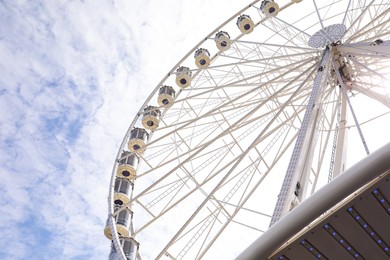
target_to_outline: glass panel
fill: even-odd
[[[132,130],[130,135],[130,139],[133,139],[138,138],[138,137],[140,130],[141,129],[136,128]]]
[[[115,181],[114,191],[115,190],[117,193],[120,189],[121,181],[122,180],[117,178]]]
[[[117,216],[118,216],[117,219],[117,224],[120,224],[128,228],[130,227],[130,211],[127,209],[125,209],[121,211]]]
[[[136,243],[133,241],[129,239],[130,240],[125,240],[123,244],[123,248],[125,255],[127,259],[128,260],[134,260],[136,259],[137,247]]]
[[[137,156],[133,154],[134,155],[129,156],[127,159],[127,164],[129,164],[133,166],[135,169],[136,167],[138,162],[138,158]]]
[[[130,187],[130,181],[123,179],[120,186],[119,191],[120,192],[125,193],[123,194],[129,195]]]

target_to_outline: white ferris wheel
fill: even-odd
[[[321,187],[343,172],[355,162],[389,141],[390,103],[390,2],[386,0],[346,0],[318,1],[257,0],[240,10],[203,39],[168,72],[151,93],[131,123],[119,150],[111,179],[109,195],[109,214],[105,234],[112,242],[111,259],[232,259],[281,218]]]

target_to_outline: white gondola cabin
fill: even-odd
[[[128,149],[132,152],[136,152],[140,154],[142,154],[144,151],[144,147],[146,142],[149,137],[149,135],[145,129],[141,128],[135,128],[131,131],[128,145]]]
[[[254,24],[252,20],[249,15],[248,15],[242,14],[244,15],[239,16],[236,23],[241,32],[245,34],[248,34],[252,32],[254,28]]]
[[[115,223],[117,231],[120,237],[129,237],[130,233],[130,228],[132,224],[132,218],[133,214],[131,210],[130,209],[126,207],[118,213],[115,217]],[[104,232],[105,236],[109,239],[112,240],[112,233],[109,224],[109,219],[108,218],[106,225],[106,229],[105,227]],[[119,207],[115,207],[114,211],[118,210]]]
[[[125,178],[116,178],[115,182],[114,191],[114,204],[118,206],[121,206],[129,202],[132,189],[133,189],[133,182]]]
[[[175,97],[175,90],[170,86],[163,86],[159,89],[158,102],[159,106],[165,107],[167,108],[173,105]]]
[[[161,113],[159,109],[153,106],[147,106],[144,110],[142,121],[142,125],[147,129],[153,131],[158,128],[159,123],[159,119],[161,115]]]
[[[132,181],[136,178],[136,170],[139,162],[139,158],[136,154],[126,151],[125,150],[122,154],[120,159],[118,160],[119,164],[117,170],[117,176],[121,178],[125,178]]]
[[[223,31],[219,31],[215,36],[214,40],[215,40],[217,48],[221,51],[225,51],[229,49],[231,45],[231,42],[230,37],[228,33]]]
[[[191,83],[191,81],[192,73],[188,67],[180,66],[176,71],[176,84],[181,88],[187,88]]]
[[[210,54],[208,50],[203,48],[200,48],[196,50],[194,55],[195,61],[196,66],[200,69],[203,69],[208,67],[210,63]]]
[[[261,4],[260,9],[265,16],[269,17],[273,17],[277,15],[279,11],[279,7],[277,3],[276,3],[272,0],[264,0]]]

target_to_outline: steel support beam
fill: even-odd
[[[320,103],[324,87],[326,83],[326,75],[330,66],[331,54],[331,50],[326,48],[320,61],[317,74],[314,80],[312,91],[301,126],[287,170],[275,208],[270,225],[274,224],[294,207],[303,199],[306,192],[317,136],[318,125],[321,114]]]
[[[377,44],[369,43],[351,44],[350,45],[346,44],[337,47],[338,51],[341,53],[346,53],[354,55],[360,55],[364,53],[370,54],[374,54],[381,57],[390,57],[390,41],[384,41],[384,42]]]
[[[332,178],[334,178],[341,174],[345,169],[347,153],[347,148],[346,150],[348,138],[347,140],[348,135],[347,122],[347,105],[346,96],[344,91],[340,90],[342,95],[341,102],[340,120],[339,125],[335,155],[335,159]]]

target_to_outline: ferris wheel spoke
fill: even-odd
[[[315,11],[316,10],[319,22],[320,23],[322,28],[324,28],[324,26],[322,22],[323,19],[322,19],[318,8],[315,0],[313,0],[313,3],[315,7]]]
[[[200,247],[195,258],[198,259],[199,254],[205,244],[206,240],[207,240],[212,229],[217,219],[220,223],[220,218],[217,217],[224,208],[218,200],[220,206],[215,209],[208,217],[206,221],[202,221],[203,223],[198,229],[197,231],[187,243],[185,247],[182,249],[178,255],[179,259],[186,254],[191,247],[206,230],[210,225],[209,231],[206,235],[203,242]],[[228,213],[224,215],[227,219],[231,217],[229,213]],[[185,233],[180,237],[177,239],[179,240],[187,234]],[[230,192],[224,199],[229,198]],[[195,227],[199,225],[198,223]]]
[[[234,45],[234,50],[226,52],[233,54],[242,51],[246,52],[250,46],[261,46],[269,50],[274,50],[274,48],[279,48],[297,51],[307,49],[311,51],[315,49],[309,49],[305,43],[310,36],[306,33],[299,29],[295,27],[288,27],[288,23],[283,20],[279,19],[275,17],[275,19],[269,20],[268,19],[266,23],[262,24],[262,28],[260,28],[265,34],[269,35],[268,38],[261,41],[258,40],[254,41],[249,41],[239,40],[233,41]],[[243,45],[243,50],[238,49],[236,48]]]
[[[273,137],[269,142],[267,146],[264,148],[262,152],[258,152],[260,151],[255,146],[254,150],[256,153],[257,158],[258,158],[263,161],[267,169],[268,167],[269,169],[269,164],[273,162],[268,162],[265,160],[265,156],[266,156],[268,151],[270,151],[272,147],[280,137],[289,125],[291,127],[290,123],[293,119],[293,117],[287,117],[285,120],[280,122],[280,124],[269,130],[260,141],[260,142],[264,142],[266,141],[268,137]],[[297,115],[305,109],[301,108],[299,112],[298,110],[295,116],[299,116]],[[253,128],[257,128],[256,124],[252,128],[251,126],[250,132]],[[242,152],[244,151],[242,148]],[[236,174],[239,175],[240,173]],[[254,163],[253,160],[252,163]]]
[[[276,100],[279,98],[279,95],[275,95],[273,99],[267,98],[267,101]],[[286,93],[282,92],[280,97],[284,97],[282,96],[285,95],[285,94]],[[220,112],[223,113],[227,111],[222,110],[218,112]],[[239,114],[241,114],[240,112]]]
[[[357,9],[361,12],[360,13],[356,19],[351,19],[354,21],[348,26],[346,31],[344,35],[354,35],[355,33],[358,29],[360,25],[360,24],[368,11],[369,11],[370,7],[374,4],[375,0],[373,0],[366,6],[362,5]],[[349,42],[347,37],[346,43],[350,43]],[[357,27],[356,29],[354,28]]]
[[[313,53],[313,54],[318,53],[318,51],[310,47],[304,46],[300,46],[283,44],[279,44],[271,42],[265,42],[267,41],[261,42],[252,41],[236,40],[238,41],[234,41],[234,43],[239,44],[250,44],[256,46],[273,47],[285,49],[294,51],[298,50],[305,51],[305,54],[310,53],[308,54]],[[296,54],[290,54],[293,55],[299,55],[298,53]],[[274,59],[274,55],[270,58]],[[220,56],[224,56],[222,53]],[[262,59],[261,59],[258,61],[262,61]]]
[[[332,88],[327,89],[324,94],[325,97],[323,103],[325,107],[327,107],[330,106],[332,110],[332,115],[337,112],[338,102],[339,104],[340,100],[341,97],[339,92],[334,90],[335,85],[332,90]],[[324,127],[325,128],[320,131],[330,132],[331,130],[333,125],[332,120],[334,120],[334,116],[332,116],[329,118],[325,116],[323,117],[324,123],[327,123],[328,127],[327,129]],[[326,108],[325,109],[322,110],[326,110]],[[326,114],[325,111],[324,114]]]
[[[251,133],[253,128],[258,128],[263,123],[263,119],[267,120],[270,117],[266,117],[266,115],[262,115],[262,116],[255,118],[254,118],[249,121],[245,122],[238,126],[238,128],[232,131],[235,131],[240,128],[252,123],[253,122],[258,122],[245,132],[235,138],[234,137],[235,143],[235,144],[239,144],[239,141],[243,139],[246,136]],[[196,175],[196,173],[201,171],[203,168],[207,166],[208,165],[203,164],[199,166],[198,167],[198,168],[191,172],[192,175]],[[156,167],[151,170],[158,170],[159,167]],[[274,112],[270,111],[269,113],[271,116]],[[288,122],[284,122],[279,126],[281,126]],[[214,160],[213,156],[212,156],[210,161]],[[195,157],[193,159],[195,160],[199,157]],[[144,175],[148,173],[147,170],[144,174]],[[301,109],[301,113],[303,109],[303,107],[302,106]],[[227,146],[232,145],[232,143],[227,145]],[[240,151],[243,151],[242,147]],[[220,154],[222,153],[217,152]],[[269,133],[272,134],[272,132]],[[169,163],[169,162],[170,161],[166,162]],[[165,165],[160,165],[163,166]]]
[[[385,60],[385,58],[380,56],[381,55],[365,53],[360,53],[362,54],[356,55],[355,58],[358,56],[363,59],[366,59],[367,61],[367,62],[365,60],[366,65],[379,65],[384,64],[381,62]],[[375,63],[375,61],[379,61]],[[367,60],[371,60],[372,61],[369,61]]]
[[[160,217],[163,213],[164,214],[168,211],[165,211],[159,215]],[[231,164],[233,162],[229,162],[227,165]],[[283,124],[281,124],[281,126],[286,126]],[[191,191],[191,194],[194,190],[195,191],[195,189]],[[187,197],[190,193],[187,195],[186,195]],[[222,168],[224,168],[223,166]],[[254,162],[253,161],[253,163],[254,163]],[[180,199],[180,201],[181,201],[181,200]],[[141,230],[140,229],[140,231],[141,231]],[[139,232],[139,231],[138,230],[138,232]]]
[[[250,85],[255,83],[251,83],[252,78],[253,79],[258,79],[259,76],[263,76],[265,77],[268,75],[274,75],[276,72],[276,75],[281,75],[281,73],[291,69],[298,69],[297,65],[302,62],[301,66],[302,65],[308,64],[314,59],[310,58],[309,59],[294,61],[293,63],[285,65],[278,70],[275,68],[271,68],[267,71],[258,71],[252,74],[255,74],[253,75],[247,75],[249,76],[240,73],[239,75],[242,75],[242,79],[238,80],[240,81],[230,82],[229,84],[220,86],[218,87],[231,86],[241,86],[237,84],[243,83],[248,84],[249,87]],[[244,96],[248,94],[253,93],[251,92],[249,93],[245,93]],[[283,76],[287,74],[283,73]],[[207,91],[211,91],[213,90],[209,90]],[[192,97],[194,96],[189,96]]]
[[[229,113],[229,119],[232,119],[238,116],[238,114],[249,110],[254,107],[254,106],[260,102],[264,102],[267,98],[259,98],[257,99],[252,99],[243,101],[239,103],[238,102],[230,104],[232,105],[230,106],[225,106],[218,110],[213,113],[209,114],[209,117],[215,118],[215,116],[222,112]],[[212,126],[216,126],[218,121],[223,121],[223,119],[215,119],[215,120],[212,124],[208,123],[209,124],[206,123],[204,124],[209,126],[210,127],[215,128]],[[192,129],[194,125],[190,125],[182,129]],[[201,126],[203,124],[197,124],[197,126]]]
[[[269,121],[266,127],[265,127],[251,144],[245,152],[241,154],[238,160],[232,165],[228,171],[208,195],[199,206],[188,219],[185,223],[179,230],[172,238],[160,253],[157,257],[161,257],[164,253],[170,246],[172,244],[177,240],[192,221],[204,207],[219,189],[232,173],[234,169],[236,169],[241,162],[250,151],[256,146],[268,129],[274,122],[278,116],[282,113],[285,108],[297,94],[300,93],[301,88],[305,85],[302,83],[296,90],[295,92],[285,103],[279,110],[275,116]],[[279,92],[289,85],[289,84],[282,88]]]
[[[350,11],[351,2],[354,0],[349,0],[348,4],[346,8],[345,14],[342,20],[342,24],[346,25],[346,21],[347,15]]]
[[[261,65],[268,65],[271,61],[275,62],[284,61],[288,61],[292,59],[292,58],[296,58],[295,61],[299,60],[303,57],[312,57],[311,55],[318,54],[319,51],[308,48],[302,48],[297,46],[295,49],[298,49],[305,52],[289,54],[271,55],[273,56],[262,58],[258,58],[257,53],[251,53],[257,56],[251,59],[246,58],[244,55],[238,56],[240,57],[227,54],[221,54],[219,58],[224,58],[228,59],[237,60],[237,61],[229,63],[228,62],[223,64],[217,65],[212,65],[206,70],[210,71],[220,69],[228,68],[236,66],[252,65],[253,63],[257,68]],[[257,46],[259,47],[264,46],[277,47],[278,49],[282,48],[275,44],[271,45],[268,45],[260,43],[254,43],[253,46]],[[236,46],[241,46],[242,42],[238,42]],[[213,76],[213,78],[219,78],[217,77]],[[232,73],[231,76],[235,76]],[[294,49],[292,48],[286,48],[289,49]],[[237,84],[236,82],[232,84]],[[261,52],[257,52],[260,54]],[[229,75],[229,73],[226,74]]]
[[[357,119],[353,108],[349,99],[347,95],[346,88],[344,84],[343,80],[340,74],[339,69],[337,66],[337,65],[333,60],[333,64],[332,64],[337,76],[339,83],[340,81],[341,88],[344,93],[345,96],[354,120],[356,125],[363,145],[366,151],[367,155],[370,153],[366,142],[359,124]]]
[[[212,161],[218,159],[219,159],[219,161],[218,166],[225,158],[225,157],[228,153],[229,148],[230,148],[236,144],[234,143],[229,144],[231,145],[221,147],[221,148],[215,150],[219,152],[210,157],[208,157],[207,156],[209,153],[207,153],[196,158],[194,158],[195,160],[204,157],[207,157],[206,161],[190,172],[192,176],[196,176],[200,171]],[[221,171],[227,167],[237,159],[233,157],[232,161],[223,164],[220,168],[216,169],[216,168],[213,169],[207,177],[206,175],[205,182],[201,184],[203,185],[204,184],[217,174]],[[188,179],[191,177],[188,175],[188,171],[187,169],[187,174],[184,179]],[[214,175],[210,178],[210,174]],[[210,155],[214,153],[210,152]],[[215,169],[217,171],[214,173]]]
[[[213,216],[210,215],[206,222],[205,220],[204,220],[199,223],[203,223],[203,224],[199,229],[197,233],[195,234],[187,245],[181,252],[184,253],[189,249],[188,245],[192,245],[193,244],[195,240],[194,238],[198,239],[201,233],[202,234],[205,230],[205,228],[209,226],[212,223],[210,222],[216,219],[216,214],[213,214]],[[226,204],[227,202],[227,198],[231,198],[232,193],[229,193],[226,197],[225,195],[225,199],[220,202],[222,204]],[[246,177],[247,175],[244,174],[241,178],[238,184],[242,184],[242,179]],[[232,220],[233,219],[228,213],[227,218],[228,219]],[[178,240],[182,239],[186,234],[184,234],[178,238]],[[198,222],[195,226],[195,227],[200,225]],[[238,173],[237,175],[242,176],[240,175],[243,175]],[[233,189],[234,192],[237,189]],[[220,208],[218,208],[216,209],[220,210]],[[292,142],[291,140],[290,145]],[[236,186],[234,187],[237,187],[237,183]],[[269,218],[269,215],[265,215],[268,216]],[[188,233],[189,231],[185,232]],[[173,245],[174,243],[170,244]],[[283,127],[281,128],[286,128],[284,127]]]
[[[306,11],[305,9],[304,15],[297,20],[296,20],[291,24],[295,26],[293,27],[300,28],[298,27],[304,28],[299,30],[306,31],[312,28],[312,27],[316,27],[319,23],[321,25],[319,20],[318,19],[318,14],[317,10],[314,5],[314,10],[312,9],[309,10],[311,11]],[[334,2],[330,3],[328,3],[328,1],[322,6],[318,10],[319,11],[323,9],[331,7],[333,4],[334,6]],[[306,23],[304,23],[300,26],[297,26],[298,23],[303,23],[301,22],[307,20],[310,19],[312,20],[310,24]],[[322,21],[325,21],[325,19],[322,19]],[[315,22],[312,21],[315,20]],[[304,45],[307,46],[307,44]]]
[[[295,32],[293,33],[290,32],[290,36],[295,35],[292,37],[286,38],[287,42],[289,42],[295,38],[295,37],[299,35],[299,33],[306,36],[305,40],[309,41],[308,40],[311,36],[311,35],[300,29],[296,27],[292,24],[285,21],[277,17],[275,17],[275,19],[283,24],[283,27],[285,31],[290,31],[292,28]],[[299,32],[298,35],[296,32]],[[277,32],[276,30],[275,33]],[[297,45],[296,47],[298,47]],[[303,41],[302,42],[303,44]]]
[[[376,76],[382,79],[383,80],[389,80],[389,78],[382,74],[384,73],[380,73],[380,69],[378,72],[378,68],[373,69],[369,67],[369,64],[367,64],[367,65],[361,62],[354,57],[349,57],[348,59],[352,61],[355,66],[359,67],[361,67],[357,69],[359,69],[363,68],[364,69],[371,73],[371,74]],[[376,63],[375,61],[375,65],[378,65],[377,61]],[[386,67],[386,64],[384,64],[383,67]]]
[[[154,146],[158,148],[158,152],[150,155],[145,158],[147,159],[151,159],[157,156],[162,152],[166,152],[170,150],[174,149],[174,147],[188,141],[192,138],[204,133],[207,131],[211,131],[212,129],[216,129],[218,128],[218,124],[222,122],[223,119],[219,120],[214,120],[212,124],[208,123],[203,124],[205,127],[199,130],[184,138],[181,138],[182,141],[172,141],[169,145],[169,146],[163,148],[163,144]],[[254,102],[257,102],[250,105],[251,106],[246,106],[234,113],[230,114],[229,114],[228,118],[224,117],[229,120],[235,118],[245,112],[253,108],[259,102],[263,102],[267,99],[262,99]],[[218,112],[228,112],[231,110],[235,110],[235,108],[232,108],[232,109],[220,111]],[[188,126],[189,129],[192,129],[192,126]],[[202,124],[198,124],[198,127],[203,125]],[[194,148],[198,148],[200,147],[196,147]]]
[[[283,42],[284,44],[283,46],[279,46],[280,49],[284,49],[295,50],[303,48],[303,49],[308,48],[306,43],[309,39],[310,35],[297,27],[277,17],[264,23],[261,29],[268,29],[271,34],[268,38],[261,42],[259,42],[259,46],[270,47],[277,47],[278,43]]]
[[[153,141],[149,142],[145,147],[146,148],[163,139],[177,131],[199,120],[209,116],[220,109],[221,106],[225,106],[245,97],[255,91],[258,91],[258,87],[253,89],[235,98],[224,104],[218,106],[213,109],[210,110],[206,113],[192,119],[188,122],[183,124],[172,131],[165,134],[158,138]],[[268,82],[267,81],[267,85],[278,80],[284,76],[291,72],[291,69],[290,71],[286,71],[280,74],[273,79]],[[304,61],[305,63],[303,64],[308,64],[308,63],[313,61],[314,59],[312,58]],[[299,63],[301,62],[297,62],[294,64],[301,64],[296,68],[301,67],[302,69],[302,64]],[[266,84],[261,84],[259,87],[260,87]],[[289,68],[289,66],[286,67]]]
[[[299,39],[299,37],[302,32],[299,30],[295,31],[289,30],[284,30],[283,27],[286,28],[287,25],[281,26],[282,28],[275,26],[275,23],[271,23],[270,25],[266,24],[263,26],[271,31],[280,38],[286,42],[286,44],[296,44],[294,45],[298,48],[302,46],[305,46],[305,38],[304,38],[303,38],[296,43],[294,41],[295,40]],[[306,38],[310,38],[305,34],[303,35],[307,37]],[[281,47],[280,47],[279,49],[286,49]],[[262,45],[265,46],[271,46],[269,45]],[[277,20],[282,22],[284,22],[281,20]]]
[[[385,58],[390,58],[390,41],[386,41],[383,45],[357,45],[359,46],[353,45],[343,45],[337,48],[340,52],[352,55],[362,55],[366,54]]]
[[[357,80],[364,79],[368,80],[371,82],[377,82],[377,84],[382,84],[384,83],[380,81],[385,81],[390,79],[386,76],[387,65],[386,63],[390,61],[390,59],[386,59],[371,58],[372,62],[368,62],[365,55],[362,57],[351,57],[348,59],[354,67],[359,73],[357,73],[355,77]]]
[[[211,100],[202,104],[199,104],[191,107],[196,110],[197,110],[202,108],[220,103],[221,104],[225,103],[230,100],[226,97],[215,97]],[[174,116],[179,116],[184,108],[180,108],[180,109],[170,112],[172,113],[167,114],[165,118],[176,117]],[[230,98],[235,98],[240,96],[249,91],[250,90],[248,90],[244,91],[238,92],[230,96]],[[198,94],[191,96],[187,97],[187,99],[192,99],[194,98],[201,99],[201,97],[197,98],[197,97],[203,95],[198,93]],[[229,88],[235,88],[241,86],[239,85],[225,85],[222,87]],[[168,123],[166,123],[162,120],[164,124],[160,129],[164,129],[164,125],[167,127],[170,127]],[[179,122],[179,124],[187,123],[191,121],[189,120],[184,120],[183,122]],[[258,86],[258,84],[253,84],[249,87],[254,88]],[[217,85],[214,89],[214,92],[217,88],[221,88]],[[177,103],[184,101],[182,100],[178,100]],[[210,92],[207,93],[211,93],[211,90]]]
[[[377,101],[390,108],[390,96],[388,95],[379,93],[369,88],[363,87],[360,85],[356,84],[354,87],[355,90]]]
[[[208,89],[205,91],[201,91],[200,93],[196,93],[188,96],[184,99],[175,102],[180,103],[186,100],[188,100],[196,98],[201,98],[202,96],[203,95],[218,91],[220,89],[228,87],[232,87],[239,86],[241,89],[241,85],[237,85],[244,82],[250,79],[259,77],[260,76],[265,76],[268,74],[272,75],[272,74],[276,72],[280,73],[282,70],[283,72],[288,71],[295,70],[300,67],[304,67],[301,65],[305,65],[308,64],[313,61],[313,57],[305,60],[300,60],[282,67],[278,69],[272,69],[266,72],[262,72],[253,76],[247,77],[235,82],[218,86],[212,89]],[[257,88],[253,88],[247,91],[238,93],[238,95],[233,95],[234,98],[228,102],[227,103],[223,103],[222,105],[229,104],[240,98],[244,97],[254,92],[258,87]],[[280,80],[281,76],[284,76],[288,74],[284,73],[282,74],[278,74],[281,75],[277,77],[277,80]],[[258,86],[259,82],[255,85]],[[170,117],[169,113],[167,116]]]
[[[233,124],[213,139],[209,141],[202,147],[195,152],[193,153],[179,165],[174,167],[174,168],[167,173],[162,176],[159,181],[157,181],[152,184],[136,196],[135,196],[133,200],[137,199],[150,190],[176,170],[179,169],[181,164],[185,164],[211,144],[216,140],[221,137],[225,135],[237,125],[243,121],[255,111],[257,110],[265,104],[263,103],[262,103],[256,107],[250,111],[250,112],[243,116]]]
[[[266,159],[267,154],[279,140],[287,129],[292,127],[291,126],[291,122],[295,118],[286,118],[285,120],[281,122],[268,131],[259,142],[265,143],[268,142],[268,143],[265,147],[260,153],[257,148],[256,146],[254,149],[257,159],[260,163],[262,161],[266,165],[266,169],[270,169],[269,164],[270,166],[273,162],[271,161],[267,163],[265,157]],[[242,182],[241,179],[247,178],[247,174],[243,174],[239,172],[235,175],[233,175],[231,179],[226,181],[225,184],[221,185],[221,187],[222,187],[227,184],[237,176],[241,176],[241,178],[239,182],[237,182],[241,184]],[[301,112],[305,109],[303,108],[302,107],[300,112]],[[271,136],[272,140],[268,140]],[[256,162],[252,161],[252,165]],[[258,165],[254,169],[258,169]],[[283,147],[283,145],[280,146]],[[261,172],[258,173],[261,174]]]
[[[355,22],[355,24],[359,24],[364,16],[363,11],[368,7],[370,7],[367,4],[366,6],[367,0],[366,2],[353,0],[352,3],[352,4],[347,14],[348,20],[349,21],[344,24],[347,28],[347,29],[350,28]],[[350,35],[350,36],[354,34],[352,29],[349,33],[348,30],[347,30],[346,34]],[[374,3],[372,2],[370,2],[370,6]]]
[[[247,195],[240,200],[239,204],[234,211],[230,218],[227,219],[223,225],[218,231],[215,235],[213,239],[209,242],[206,248],[204,249],[199,258],[203,257],[215,242],[217,239],[231,222],[234,222],[234,218],[243,208],[243,207],[251,197],[255,191],[256,191],[263,181],[265,179],[272,169],[272,167],[267,170],[248,193]],[[291,145],[295,139],[297,135],[297,133],[290,141],[286,146],[282,152],[277,156],[275,158],[274,164],[276,164],[282,157],[286,151]],[[269,217],[268,213],[267,216]]]
[[[223,121],[219,121],[215,120],[212,124],[205,124],[204,123],[205,127],[199,130],[184,138],[180,138],[183,140],[181,141],[172,141],[167,147],[163,145],[156,145],[156,149],[157,147],[159,152],[153,153],[145,158],[145,160],[153,159],[155,157],[161,154],[170,150],[172,150],[177,146],[182,144],[182,142],[186,142],[190,140],[192,138],[211,130],[214,129],[218,128],[218,124],[222,122]],[[263,102],[267,99],[262,99],[257,102],[243,108],[232,114],[224,118],[230,120],[253,108],[259,102]],[[219,111],[222,112],[226,112],[229,110],[225,110],[223,111]],[[202,125],[203,124],[198,124],[198,127]],[[186,153],[182,155],[185,155],[189,152],[186,152]],[[189,126],[188,128],[193,128]],[[198,148],[200,147],[196,147],[194,148]]]
[[[191,148],[187,145],[188,146],[188,150],[187,151],[182,153],[179,155],[173,156],[172,158],[168,158],[169,155],[174,154],[172,153],[176,151],[171,151],[171,153],[166,156],[161,162],[155,165],[150,167],[150,170],[146,170],[143,174],[139,176],[139,178],[150,173],[152,171],[154,171],[171,163],[181,158],[186,158],[187,155],[192,155],[190,154],[196,152],[200,149],[202,149],[208,146],[210,144],[208,143],[203,143],[203,145],[200,141],[201,144],[195,147]],[[172,144],[169,148],[169,150],[173,150],[175,147],[172,148]],[[186,144],[185,142],[181,142],[180,145],[184,143]]]
[[[366,35],[373,34],[373,30],[375,32],[385,32],[388,28],[389,21],[389,17],[384,17],[389,14],[390,10],[390,9],[387,9],[378,16],[364,26],[352,36],[347,40],[347,42],[351,42],[362,37]]]
[[[382,86],[378,86],[378,83],[376,82],[369,81],[365,81],[365,78],[359,79],[361,78],[359,78],[354,81],[354,85],[356,85],[356,90],[360,89],[363,91],[358,91],[358,93],[363,92],[364,92],[365,89],[374,91],[374,89],[379,89],[377,88]]]
[[[226,93],[227,89],[223,88],[222,87],[222,94],[223,95],[219,94],[218,92],[218,97],[221,98],[221,96],[224,96],[222,97],[226,98],[227,101],[231,101],[231,100],[230,96]],[[209,81],[212,81],[213,85],[218,85],[214,78],[212,76],[210,72],[208,71],[207,71],[209,75],[211,80]]]
[[[138,232],[140,232],[149,225],[168,212],[183,201],[185,199],[191,195],[195,192],[198,191],[198,187],[195,187],[187,192],[173,203],[171,205],[167,205],[164,209],[156,215],[151,213],[150,214],[153,218],[147,223],[143,226],[141,228]],[[177,186],[178,182],[178,180],[173,187],[172,185],[170,188],[160,195],[154,200],[150,202],[150,205],[145,205],[144,208],[147,209],[160,201],[167,195],[177,189],[181,187],[179,183],[179,187]],[[203,182],[198,185],[202,186],[205,185],[215,177],[222,171],[236,160],[236,158],[235,158],[230,161],[223,167],[214,173],[210,176],[207,177]],[[139,200],[143,198],[141,196],[136,202],[141,203]],[[189,180],[189,177],[187,175],[186,180]],[[223,156],[220,161],[221,162],[224,158]]]
[[[371,37],[369,37],[365,38],[365,41],[370,41],[374,42],[378,40],[378,39],[380,40],[382,38],[389,38],[390,34],[388,31],[385,31],[382,33],[374,35]]]

